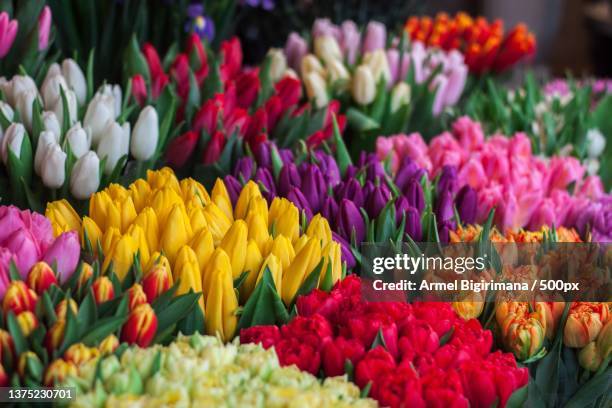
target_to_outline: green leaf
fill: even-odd
[[[523,407],[527,399],[528,391],[528,385],[526,385],[514,391],[506,403],[506,408],[518,408]]]
[[[248,276],[248,273],[249,275],[250,271],[245,271],[241,273],[241,274],[238,278],[234,279],[233,284],[234,289],[240,289],[240,288]]]
[[[147,83],[150,83],[151,79],[147,62],[139,47],[136,35],[133,35],[126,49],[123,61],[124,80],[126,83],[128,79],[137,74],[141,74],[146,79]]]
[[[81,338],[81,342],[90,347],[94,347],[100,344],[102,340],[119,330],[126,320],[128,316],[112,316],[114,317],[109,317],[98,320],[95,324],[88,329],[85,335]]]
[[[9,265],[9,276],[11,281],[20,281],[22,280],[21,275],[15,263],[14,259],[11,259],[11,261]]]
[[[372,385],[372,381],[369,381],[363,389],[361,390],[360,395],[361,398],[367,398],[370,392]]]
[[[85,297],[80,306],[76,317],[78,322],[79,328],[79,335],[82,336],[97,319],[97,309],[95,299],[91,290]]]
[[[175,293],[178,288],[179,283],[177,280],[169,289],[161,294],[152,302],[152,306],[157,316],[163,309],[165,309],[170,302],[173,298]]]
[[[352,163],[351,159],[345,144],[344,143],[338,124],[337,119],[335,113],[332,117],[333,131],[334,140],[336,148],[336,158],[341,174],[344,175],[347,169]]]
[[[454,332],[454,326],[449,330],[440,338],[439,342],[439,346],[441,347],[450,341]]]
[[[580,408],[590,406],[602,395],[610,392],[610,387],[612,383],[612,368],[608,368],[603,374],[592,378],[580,388],[578,392],[569,400],[565,406],[565,408]]]
[[[13,312],[9,311],[7,315],[7,319],[6,324],[7,324],[7,328],[13,340],[16,355],[18,356],[29,349],[27,340],[23,334],[15,316]]]
[[[311,273],[308,276],[304,281],[296,293],[291,303],[294,304],[300,296],[309,294],[313,290],[317,287],[321,271],[325,259],[321,259],[321,260]]]
[[[374,130],[379,128],[380,124],[375,120],[361,111],[356,108],[350,107],[347,111],[346,115],[347,119],[347,123],[349,127],[357,132],[365,132]]]
[[[158,323],[158,328],[157,333],[161,333],[172,324],[177,322],[184,318],[190,312],[192,308],[196,306],[201,295],[201,293],[188,293],[179,296],[169,303],[169,305],[163,310],[157,313]]]

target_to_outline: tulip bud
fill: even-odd
[[[66,134],[66,139],[70,147],[72,154],[78,159],[90,151],[91,144],[92,140],[91,131],[89,128],[83,128],[80,122],[78,122],[68,130]]]
[[[261,192],[258,185],[253,181],[249,180],[246,185],[242,188],[234,209],[234,219],[246,219],[247,213],[250,207],[252,201],[256,198],[261,198],[262,196]]]
[[[47,350],[50,355],[61,346],[62,342],[63,342],[66,324],[66,320],[58,319],[49,329],[46,334],[44,342]]]
[[[98,349],[101,355],[104,356],[112,354],[116,350],[119,345],[119,340],[115,335],[111,334],[101,341],[99,347],[98,345]]]
[[[21,156],[22,147],[23,143],[29,143],[25,129],[23,125],[19,123],[12,123],[8,128],[4,134],[4,136],[1,141],[2,145],[1,151],[2,157],[3,162],[8,166],[8,157],[9,151],[13,153],[19,159]]]
[[[347,81],[350,79],[350,75],[348,71],[344,65],[340,60],[330,60],[326,65],[329,75],[329,80],[331,84],[337,83],[340,81]]]
[[[58,283],[57,279],[54,272],[48,264],[44,262],[39,262],[34,265],[30,271],[27,279],[27,283],[30,288],[40,295],[48,289],[52,285],[57,285]]]
[[[374,99],[376,95],[376,85],[372,71],[367,65],[360,65],[355,71],[352,82],[352,95],[356,102],[362,105],[369,105]]]
[[[108,277],[104,276],[99,276],[93,283],[91,287],[95,298],[96,304],[100,304],[104,302],[108,301],[114,298],[114,289],[112,283]]]
[[[31,376],[36,377],[39,368],[42,373],[42,364],[38,356],[32,351],[29,350],[22,353],[19,357],[17,364],[17,371],[22,379]]]
[[[64,90],[64,94],[66,99],[66,103],[68,118],[68,123],[71,125],[76,122],[77,118],[78,110],[78,105],[77,98],[75,94],[72,90]],[[64,117],[64,105],[61,97],[52,108],[52,109],[60,123],[63,123]]]
[[[140,242],[137,242],[129,233],[120,237],[110,251],[105,252],[105,259],[102,268],[103,272],[107,270],[111,262],[113,263],[114,271],[121,282],[124,279],[134,262],[134,257],[138,251]]]
[[[596,158],[600,156],[603,152],[605,148],[606,143],[606,139],[605,137],[598,128],[594,128],[588,130],[586,134],[587,146],[588,146],[587,151],[589,158]]]
[[[98,190],[100,183],[100,161],[96,153],[92,151],[89,151],[76,161],[72,170],[70,180],[70,190],[72,195],[76,198],[82,200],[89,198],[94,193]]]
[[[607,304],[603,303],[598,303],[576,302],[571,306],[564,329],[564,344],[569,347],[580,348],[587,346],[591,342],[595,340],[603,327],[603,324],[608,320],[609,312]]]
[[[391,73],[386,54],[382,48],[371,53],[365,54],[363,63],[370,67],[375,83],[378,84],[382,79],[386,85],[391,82]]]
[[[15,348],[13,340],[9,332],[0,328],[0,355],[5,362],[8,358],[13,362],[16,356],[15,352]]]
[[[405,82],[400,82],[392,88],[391,97],[391,112],[394,113],[403,107],[409,104],[411,96],[411,89],[409,85]]]
[[[49,111],[42,112],[43,127],[45,131],[51,131],[55,136],[55,141],[59,141],[62,133],[60,124],[55,114]]]
[[[289,266],[295,257],[295,250],[291,242],[288,238],[283,235],[277,235],[271,244],[270,250],[267,253],[275,255],[279,260],[281,264],[282,270],[286,270]]]
[[[533,317],[525,318],[511,315],[503,323],[501,329],[503,336],[505,346],[514,353],[518,360],[523,361],[535,355],[540,350],[543,345],[545,334],[545,330],[539,321]]]
[[[91,129],[92,143],[94,147],[99,144],[106,132],[107,127],[112,123],[115,117],[114,106],[114,100],[112,95],[97,93],[89,103],[83,121],[83,127]]]
[[[159,136],[159,127],[157,111],[151,106],[146,106],[140,113],[134,127],[131,142],[131,154],[137,159],[135,160],[144,161],[151,159],[157,147]]]
[[[293,261],[283,273],[282,290],[282,298],[286,305],[290,304],[298,290],[304,281],[321,260],[321,248],[320,244],[316,238],[309,238],[307,242],[296,255]]]
[[[603,360],[601,355],[598,350],[595,342],[591,342],[579,351],[578,359],[580,366],[587,370],[594,372],[598,370]]]
[[[301,75],[303,79],[310,73],[317,73],[320,77],[325,77],[325,70],[318,59],[312,54],[308,54],[302,59],[301,64]]]
[[[334,60],[341,61],[342,59],[342,53],[338,44],[336,40],[333,36],[329,35],[324,35],[315,37],[314,42],[314,50],[316,56],[327,64]]]
[[[167,220],[161,236],[159,245],[168,258],[171,264],[173,264],[180,248],[189,242],[193,235],[190,221],[182,205],[175,204],[172,208]]]
[[[156,333],[158,324],[157,317],[149,304],[145,303],[138,306],[130,312],[129,316],[121,331],[121,339],[129,344],[135,344],[141,347],[146,347],[150,345]]]
[[[79,216],[66,199],[62,199],[54,202],[48,203],[46,208],[45,215],[52,223],[54,230],[54,235],[57,236],[64,232],[71,231],[79,231],[81,227],[81,220]]]
[[[231,226],[232,222],[225,214],[213,201],[205,207],[204,212],[204,216],[207,222],[208,228],[212,235],[214,244],[219,245],[224,236]]]
[[[58,189],[64,184],[65,178],[65,164],[67,156],[65,152],[62,151],[61,147],[57,144],[49,144],[47,148],[41,163],[41,177],[44,185],[49,188],[54,189]]]
[[[61,88],[65,91],[68,90],[68,86],[64,77],[59,70],[56,72],[50,69],[45,78],[42,84],[41,88],[41,92],[44,105],[47,109],[52,109],[57,103],[59,100],[61,103]]]
[[[11,106],[7,102],[1,101],[0,102],[0,111],[4,116],[5,118],[11,122],[13,121],[14,116],[14,112]]]
[[[81,271],[79,277],[78,276],[77,287],[78,289],[83,288],[86,283],[93,275],[93,267],[89,264],[85,262],[83,262]]]
[[[233,285],[232,270],[226,267],[221,269],[217,269],[210,282],[210,288],[207,295],[206,304],[206,318],[205,322],[207,335],[219,335],[222,341],[230,341],[233,337],[238,323],[236,313],[238,306],[238,300]]]
[[[5,293],[3,301],[3,309],[5,313],[12,311],[16,316],[25,311],[34,311],[38,298],[35,292],[31,289],[22,281],[11,281]]]
[[[122,157],[128,154],[129,140],[130,136],[129,123],[127,123],[122,127],[117,122],[110,121],[103,131],[103,135],[97,148],[97,153],[101,160],[106,159],[104,173],[108,175],[111,174],[117,164]]]
[[[128,291],[128,305],[130,311],[134,309],[139,305],[147,302],[148,299],[141,285],[135,282]]]
[[[232,203],[230,199],[228,191],[226,187],[221,179],[217,179],[215,183],[211,192],[211,199],[214,204],[225,214],[230,221],[233,221],[233,216]]]
[[[325,81],[321,75],[314,71],[306,74],[306,75],[303,79],[306,90],[307,95],[309,100],[313,101],[316,108],[322,108],[326,106],[329,102],[329,96],[327,90]]]
[[[607,322],[602,329],[599,334],[597,340],[597,348],[603,359],[609,358],[612,353],[612,320],[608,318]]]
[[[146,296],[148,302],[152,302],[160,295],[165,292],[170,288],[172,279],[169,270],[163,264],[157,264],[146,273],[142,281],[142,288]]]
[[[201,271],[203,271],[214,250],[214,244],[213,237],[209,229],[203,229],[196,235],[195,235],[190,245],[193,249],[196,254],[199,266]]]
[[[287,61],[284,54],[282,50],[273,48],[268,51],[268,58],[270,58],[270,76],[271,80],[275,83],[277,82],[284,76],[287,69]]]
[[[52,14],[50,6],[44,6],[38,18],[38,24],[37,28],[38,36],[38,51],[42,51],[48,48],[49,42],[49,37],[51,32]]]
[[[48,366],[44,376],[44,382],[45,386],[51,386],[62,383],[68,376],[77,376],[78,372],[76,365],[74,363],[65,361],[62,359],[57,359]]]
[[[19,326],[23,335],[27,338],[38,326],[38,321],[35,315],[30,311],[25,311],[17,315],[16,319]]]
[[[86,101],[87,87],[86,79],[83,72],[77,63],[73,59],[67,58],[62,63],[62,74],[64,77],[68,86],[73,90],[76,96],[79,106],[83,106]]]
[[[475,319],[479,317],[482,312],[484,308],[484,303],[482,298],[479,294],[473,293],[474,294],[469,294],[459,300],[452,303],[453,308],[460,317],[465,320]]]
[[[246,251],[248,231],[246,222],[242,220],[237,220],[230,228],[221,243],[219,247],[227,253],[231,262],[234,279],[238,277],[243,270],[245,261],[244,254],[245,256]]]
[[[78,306],[74,299],[63,299],[56,305],[55,310],[56,317],[60,320],[67,320],[67,311],[69,307],[73,315],[76,315],[78,312]]]
[[[99,356],[99,349],[92,347],[88,347],[82,343],[75,343],[68,348],[65,352],[63,358],[68,362],[73,362],[77,367]]]
[[[270,206],[269,217],[269,222],[271,229],[275,232],[273,236],[283,235],[289,239],[292,243],[298,239],[299,235],[299,213],[297,207],[287,199],[277,197],[272,202]]]
[[[173,281],[179,281],[179,285],[176,292],[177,295],[188,293],[191,291],[198,292],[202,292],[202,281],[203,281],[196,255],[192,248],[186,245],[185,245],[179,250],[173,271]],[[203,298],[200,298],[200,306],[204,313],[204,302]]]
[[[144,78],[141,74],[137,74],[132,77],[132,95],[138,104],[142,106],[146,103],[147,97],[148,92],[146,83]]]
[[[307,236],[316,238],[320,241],[322,246],[326,245],[332,241],[332,236],[330,227],[328,221],[319,214],[317,214],[311,220],[306,231]]]

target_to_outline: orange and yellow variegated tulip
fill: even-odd
[[[609,319],[609,310],[606,303],[584,302],[576,302],[571,305],[564,330],[564,344],[569,347],[580,348],[584,347],[596,339],[603,327]]]
[[[63,356],[64,360],[74,363],[77,367],[89,361],[98,357],[100,353],[99,349],[92,347],[88,347],[82,343],[75,343],[68,348],[65,352]]]
[[[109,278],[105,276],[99,276],[92,284],[91,289],[93,292],[94,298],[97,304],[105,302],[114,298],[114,290],[113,285]]]
[[[12,281],[7,288],[3,301],[3,309],[5,313],[12,311],[16,316],[25,311],[34,311],[38,298],[35,292],[27,286],[25,282],[21,281]]]
[[[66,361],[62,359],[57,359],[50,364],[45,372],[44,377],[44,384],[47,386],[52,386],[58,384],[62,382],[69,376],[77,376],[78,370],[75,364],[71,362]]]
[[[535,355],[540,350],[543,345],[545,334],[545,330],[540,321],[534,317],[509,316],[501,327],[501,331],[505,347],[509,350],[513,352],[517,359],[523,361]]]
[[[30,271],[27,278],[27,283],[30,288],[40,295],[48,289],[52,285],[57,285],[58,281],[56,276],[51,267],[45,262],[42,261],[35,264]]]
[[[130,313],[127,320],[124,324],[121,330],[121,339],[129,344],[135,344],[141,347],[147,347],[152,341],[157,331],[157,317],[151,306],[147,302],[138,306],[133,310]]]

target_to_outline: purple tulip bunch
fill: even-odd
[[[363,153],[356,165],[349,165],[343,175],[334,156],[322,151],[317,151],[296,155],[285,149],[276,150],[277,164],[273,163],[272,144],[261,144],[252,156],[243,157],[235,165],[233,174],[225,177],[225,182],[232,200],[236,201],[241,187],[249,180],[253,180],[259,184],[267,201],[279,195],[293,202],[307,219],[319,213],[329,220],[335,239],[343,245],[343,258],[349,268],[355,266],[355,260],[351,253],[351,247],[355,249],[363,242],[384,242],[390,237],[382,236],[375,225],[387,222],[391,223],[395,232],[391,235],[404,239],[406,234],[416,242],[432,238],[426,236],[424,222],[428,212],[435,215],[438,236],[441,242],[448,242],[449,231],[456,228],[455,207],[462,222],[473,223],[476,215],[476,192],[468,186],[457,191],[457,169],[447,165],[434,183],[426,179],[426,171],[409,158],[405,158],[393,180],[375,154]]]

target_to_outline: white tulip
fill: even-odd
[[[87,84],[85,76],[83,72],[76,62],[72,59],[65,59],[62,63],[62,73],[65,78],[68,85],[71,89],[75,92],[79,106],[83,106],[86,101],[87,91]]]
[[[600,163],[598,159],[594,158],[588,158],[584,160],[583,164],[587,171],[587,174],[591,176],[595,176],[598,174],[600,167]]]
[[[77,159],[82,157],[84,155],[90,150],[91,144],[91,132],[89,128],[83,128],[80,122],[78,122],[68,130],[66,134],[66,139],[72,153]]]
[[[281,49],[273,48],[268,51],[268,55],[271,59],[270,64],[270,77],[273,82],[279,81],[284,75],[287,68],[287,61],[283,51]]]
[[[45,109],[50,110],[59,103],[61,104],[61,88],[65,91],[69,89],[66,81],[64,77],[60,74],[49,77],[48,75],[44,81],[41,87],[41,92],[44,103]]]
[[[402,107],[409,104],[411,95],[411,89],[409,85],[405,82],[400,82],[394,86],[391,92],[391,106],[390,108],[392,113],[396,112]]]
[[[120,86],[116,85],[107,85],[100,86],[100,88],[96,94],[102,95],[108,103],[112,105],[113,115],[113,119],[117,118],[121,114],[122,96],[122,92]]]
[[[114,102],[111,96],[97,93],[88,105],[83,122],[83,126],[90,128],[92,136],[92,142],[94,146],[97,146],[101,139],[107,126],[114,121]]]
[[[54,76],[58,75],[62,75],[62,72],[60,67],[58,63],[55,62],[50,65],[44,78],[43,83],[48,79],[49,79]]]
[[[49,188],[56,189],[61,187],[65,180],[65,164],[67,155],[62,150],[59,144],[50,144],[47,148],[41,166],[41,177],[44,185]]]
[[[364,63],[369,66],[373,75],[374,81],[378,84],[382,77],[387,85],[391,79],[391,74],[390,69],[385,51],[383,49],[379,49],[373,52],[367,53],[364,57]]]
[[[50,131],[54,133],[58,142],[61,135],[61,126],[54,112],[48,111],[44,111],[42,115],[43,124],[44,130]]]
[[[77,98],[73,90],[68,89],[64,91],[66,99],[68,109],[69,119],[69,124],[72,125],[77,119],[78,109],[78,105]],[[63,123],[64,111],[64,107],[61,97],[53,108],[54,112],[60,122]]]
[[[105,174],[111,174],[120,158],[128,153],[129,143],[129,123],[122,128],[117,122],[109,122],[107,126],[104,130],[105,135],[100,142],[97,148],[97,154],[102,161],[105,157],[106,159],[104,171]]]
[[[8,162],[8,150],[12,151],[19,159],[21,152],[21,146],[25,137],[27,137],[25,129],[23,125],[19,123],[12,123],[7,129],[4,135],[0,149],[0,153],[3,161],[6,165]]]
[[[301,65],[301,75],[304,79],[308,73],[313,72],[317,72],[320,76],[324,77],[326,75],[325,70],[321,64],[318,58],[311,54],[307,54],[302,60]]]
[[[308,73],[304,78],[304,84],[309,100],[313,101],[316,108],[321,108],[326,106],[329,102],[329,97],[327,92],[325,80],[321,76],[320,74],[314,71]]]
[[[18,93],[15,100],[16,103],[15,108],[19,113],[21,121],[29,131],[32,129],[33,111],[33,104],[37,97],[37,92],[30,90],[26,90],[26,91]]]
[[[16,108],[16,99],[18,94],[28,91],[32,91],[38,95],[38,90],[36,85],[33,79],[28,76],[16,75],[9,82],[7,87],[3,90],[7,98],[7,102]]]
[[[337,60],[341,61],[343,57],[338,43],[335,38],[329,35],[322,35],[324,36],[319,36],[314,39],[314,46],[315,54],[322,60],[327,64],[333,60]]]
[[[158,116],[156,110],[151,106],[147,106],[141,111],[135,124],[131,141],[131,153],[138,161],[145,161],[150,159],[155,152],[159,137],[159,133]]]
[[[347,80],[351,77],[348,71],[340,60],[330,60],[326,65],[329,75],[329,80],[333,83],[339,81]]]
[[[86,199],[96,192],[100,183],[100,161],[95,152],[89,151],[78,160],[77,161],[74,166],[70,178],[70,191],[73,196],[78,199]]]
[[[48,148],[53,145],[58,144],[58,140],[53,132],[49,131],[42,131],[39,136],[38,141],[36,148],[34,160],[34,169],[36,173],[40,176],[42,173],[42,167]]]
[[[356,70],[352,82],[352,94],[354,99],[361,105],[368,105],[373,101],[376,95],[376,86],[371,69],[366,65],[360,65]]]
[[[0,101],[0,110],[6,119],[7,119],[12,122],[12,121],[14,117],[14,112],[11,106],[7,103],[3,101]]]
[[[586,137],[588,146],[587,148],[588,156],[592,158],[596,158],[600,156],[603,152],[605,148],[606,142],[605,137],[599,129],[594,128],[587,131]]]

